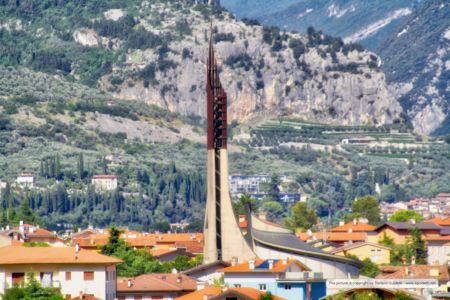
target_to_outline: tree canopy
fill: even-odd
[[[110,229],[110,233],[107,244],[103,245],[100,249],[102,254],[114,256],[123,260],[123,262],[117,266],[117,272],[118,276],[127,277],[136,276],[149,273],[169,273],[174,269],[181,271],[188,269],[201,264],[203,259],[201,255],[193,259],[185,256],[179,256],[173,261],[162,263],[151,255],[148,249],[141,249],[135,250],[122,239],[120,238],[121,230],[113,226]]]
[[[421,214],[416,212],[417,211],[409,210],[401,210],[396,212],[389,218],[390,223],[391,222],[406,222],[411,220],[422,221],[424,220],[424,218]]]
[[[309,208],[305,202],[298,202],[291,207],[291,215],[285,219],[285,224],[289,227],[293,229],[298,229],[296,228],[307,230],[305,229],[310,229],[313,225],[317,224],[318,218],[315,211]]]
[[[366,218],[369,224],[375,225],[379,225],[381,223],[380,212],[380,207],[378,202],[376,198],[372,196],[365,196],[355,200],[352,204],[352,213],[346,216],[346,220],[348,221],[355,218]]]
[[[3,295],[1,295],[3,300],[16,300],[20,299],[29,300],[64,300],[64,298],[58,289],[54,288],[46,288],[42,287],[39,283],[34,277],[34,273],[29,273],[28,276],[27,284],[23,286],[16,286],[6,289]]]

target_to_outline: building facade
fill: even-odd
[[[71,299],[82,294],[89,294],[100,299],[109,300],[114,300],[116,297],[116,265],[121,262],[120,260],[99,254],[95,252],[82,250],[77,252],[75,248],[65,247],[32,247],[9,246],[0,248],[0,294],[4,293],[5,289],[27,282],[29,274],[33,274],[33,277],[39,281],[44,287],[50,287],[59,288],[64,297]]]
[[[113,175],[103,174],[99,175],[94,175],[91,180],[91,184],[95,186],[95,188],[100,190],[111,191],[117,189],[118,183],[117,176]]]

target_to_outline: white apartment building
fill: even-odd
[[[111,191],[116,189],[118,185],[118,183],[117,176],[113,175],[106,174],[103,174],[99,175],[94,175],[91,180],[91,184],[95,186],[95,188],[100,190]]]
[[[21,173],[17,175],[16,182],[19,186],[24,187],[33,187],[34,185],[34,175],[31,173]]]
[[[121,260],[94,252],[70,247],[35,247],[7,246],[0,248],[0,294],[3,294],[6,289],[19,284],[27,282],[29,273],[45,287],[52,287],[59,288],[64,297],[71,299],[82,294],[90,294],[97,298],[107,300],[114,300],[116,297],[116,266]]]

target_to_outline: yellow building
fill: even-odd
[[[88,294],[100,299],[108,300],[112,300],[116,298],[116,265],[122,261],[112,257],[99,254],[93,251],[81,250],[69,247],[35,247],[8,246],[0,248],[0,294],[3,294],[6,288],[26,283],[29,274],[33,274],[34,278],[40,282],[42,286],[58,288],[66,299],[71,299],[82,294]]]
[[[390,264],[390,256],[391,248],[381,245],[372,243],[364,242],[356,243],[346,245],[335,249],[330,252],[334,254],[342,256],[351,255],[357,256],[361,260],[368,258],[374,263],[379,265],[386,264]]]

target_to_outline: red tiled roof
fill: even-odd
[[[329,236],[327,240],[332,242],[336,242],[355,241],[365,241],[367,236],[367,234],[362,232],[351,232],[353,233],[345,232],[332,232]]]
[[[225,273],[234,273],[251,272],[258,271],[258,273],[264,272],[284,272],[290,265],[295,264],[299,266],[303,270],[310,270],[307,266],[301,263],[297,260],[293,259],[288,260],[285,265],[282,260],[274,260],[274,264],[272,269],[260,269],[262,268],[256,269],[256,268],[268,260],[260,259],[255,261],[255,269],[250,269],[250,265],[249,262],[239,264],[222,269],[218,271]]]
[[[232,288],[224,289],[212,287],[208,287],[210,288],[205,288],[183,296],[176,298],[176,300],[199,300],[206,299],[211,300],[218,299],[215,297],[222,296],[243,296],[253,300],[258,300],[260,296],[264,295],[266,292],[258,290],[251,288]],[[283,300],[285,299],[274,295],[273,298],[275,300]]]
[[[31,264],[115,264],[123,262],[116,258],[100,254],[92,251],[82,250],[76,253],[75,248],[69,247],[32,247],[12,246],[0,247],[0,265]]]
[[[437,225],[447,227],[445,226],[450,226],[450,217],[445,218],[437,217],[429,220],[425,220],[424,222],[437,224]]]
[[[430,265],[411,265],[407,266],[381,266],[379,270],[383,273],[376,278],[386,279],[437,279],[441,282],[446,282],[450,280],[450,278],[447,266],[441,265],[434,266]],[[436,271],[437,277],[432,273]]]
[[[352,221],[341,226],[337,226],[330,231],[335,232],[347,232],[350,230],[353,232],[368,232],[373,231],[377,228],[375,226],[368,224],[360,222],[357,222],[355,225]]]
[[[197,288],[197,284],[196,280],[186,275],[182,274],[144,274],[136,277],[124,278],[117,278],[117,293],[138,292],[160,292],[183,291],[195,291]],[[131,287],[128,287],[128,280],[131,280],[132,284]]]
[[[203,242],[191,241],[179,241],[181,242],[176,242],[174,247],[177,248],[186,248],[186,251],[193,254],[202,254],[203,252]]]

